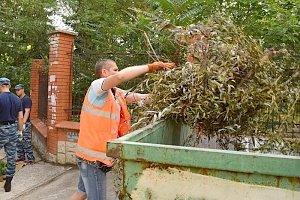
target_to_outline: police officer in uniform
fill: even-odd
[[[15,87],[16,95],[21,99],[23,110],[23,124],[24,122],[23,129],[23,138],[19,139],[17,145],[17,162],[20,161],[25,161],[27,156],[27,162],[30,164],[34,164],[35,160],[33,153],[31,138],[31,130],[30,113],[32,105],[32,101],[30,97],[26,95],[23,84],[17,84]]]
[[[18,137],[18,133],[21,137],[22,133],[23,123],[23,114],[21,100],[14,94],[10,92],[10,87],[11,87],[9,78],[0,78],[0,149],[4,147],[7,159],[6,170],[6,180],[4,186],[5,192],[11,192],[11,182],[15,173],[16,163],[16,148]]]

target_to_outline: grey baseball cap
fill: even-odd
[[[18,84],[15,86],[15,90],[22,89],[24,89],[24,85],[22,84]]]
[[[0,85],[10,85],[10,80],[9,79],[5,77],[1,77],[0,80]]]

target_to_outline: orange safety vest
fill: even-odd
[[[81,112],[80,121],[80,127],[79,138],[77,144],[77,149],[76,154],[77,156],[89,161],[99,161],[109,166],[113,166],[113,158],[111,158],[106,156],[106,144],[108,140],[115,139],[120,135],[127,134],[121,131],[129,131],[129,129],[120,130],[120,127],[129,127],[127,126],[121,126],[120,121],[121,115],[121,109],[127,118],[122,119],[123,123],[121,124],[129,124],[130,129],[130,117],[129,113],[127,109],[126,102],[120,89],[116,89],[116,93],[114,96],[111,90],[107,90],[108,94],[105,103],[101,106],[96,106],[92,104],[88,101],[88,95],[91,89],[89,89],[85,97],[82,108]],[[129,114],[129,123],[125,123],[128,119]]]
[[[123,91],[117,88],[116,93],[116,94],[119,98],[120,106],[121,106],[120,115],[120,122],[118,132],[118,136],[120,137],[129,133],[131,126],[131,117],[127,107],[126,101],[123,94]]]

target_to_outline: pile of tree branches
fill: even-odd
[[[253,150],[268,151],[279,151],[286,154],[300,153],[300,141],[288,134],[293,125],[291,117],[295,110],[295,106],[299,98],[299,85],[295,80],[298,76],[298,70],[290,76],[285,75],[285,65],[291,60],[288,50],[269,50],[264,52],[260,44],[249,36],[245,35],[229,18],[217,15],[206,22],[186,27],[176,27],[164,22],[164,27],[155,25],[170,35],[170,39],[177,45],[180,56],[180,61],[174,69],[157,74],[148,74],[147,79],[140,84],[137,89],[150,91],[151,97],[151,103],[146,103],[141,107],[134,108],[134,130],[160,119],[172,119],[188,125],[198,133],[211,137],[216,137],[220,145],[226,150],[232,144],[236,150],[243,150],[249,141],[253,145]],[[276,58],[281,61],[276,63]]]

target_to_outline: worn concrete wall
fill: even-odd
[[[46,138],[41,135],[37,130],[38,129],[33,129],[32,132],[32,144],[36,150],[43,159],[46,159],[47,151],[47,143]]]
[[[60,164],[76,164],[75,152],[76,148],[76,143],[72,142],[64,141],[59,141],[58,144],[57,161]]]
[[[59,123],[55,126],[55,127],[57,131],[58,142],[57,143],[57,155],[56,153],[57,159],[57,163],[64,164],[76,164],[75,153],[75,149],[76,151],[78,137],[79,129],[79,123],[77,122],[63,121]]]

